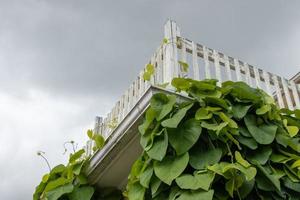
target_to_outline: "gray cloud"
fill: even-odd
[[[183,36],[265,69],[283,76],[290,77],[300,69],[300,62],[298,52],[300,52],[300,24],[299,1],[294,0],[288,1],[281,0],[271,1],[248,1],[232,0],[228,1],[206,0],[176,1],[146,0],[112,1],[104,0],[99,1],[93,0],[86,1],[78,0],[28,0],[24,1],[12,0],[0,0],[0,147],[0,163],[7,163],[0,166],[0,199],[30,199],[35,186],[47,169],[40,159],[35,157],[35,152],[41,149],[46,151],[49,158],[53,164],[62,161],[60,145],[66,140],[75,139],[82,145],[84,140],[84,131],[91,126],[94,115],[105,115],[113,104],[134,79],[152,54],[163,38],[163,25],[168,17],[176,20],[182,31]]]

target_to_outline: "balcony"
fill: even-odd
[[[152,95],[158,92],[172,93],[179,96],[178,101],[187,101],[188,97],[183,94],[176,93],[170,85],[165,88],[159,87],[165,83],[170,83],[174,77],[189,77],[198,80],[209,78],[214,78],[219,80],[219,84],[224,81],[230,80],[237,81],[243,81],[254,87],[262,89],[270,95],[274,97],[279,107],[293,109],[300,108],[300,72],[291,79],[287,79],[249,64],[243,61],[187,39],[181,36],[180,29],[174,21],[169,20],[165,25],[164,30],[164,41],[157,49],[154,54],[136,79],[125,92],[113,108],[106,118],[96,117],[94,132],[103,135],[108,141],[103,149],[94,153],[90,161],[90,165],[87,171],[90,182],[100,187],[108,187],[113,186],[123,190],[126,185],[127,178],[132,164],[140,154],[142,150],[139,144],[139,135],[137,127],[142,122],[143,114],[148,107]],[[149,81],[144,81],[143,77],[147,64],[151,64],[155,68],[155,72]],[[86,148],[88,154],[92,154],[93,141],[88,141]],[[189,70],[187,71],[182,67],[182,63],[188,64]]]

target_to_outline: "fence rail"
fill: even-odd
[[[119,101],[115,104],[110,113],[104,118],[100,117],[96,117],[94,132],[103,134],[104,138],[108,138],[113,130],[124,118],[135,105],[138,100],[151,85],[157,85],[171,82],[172,78],[181,76],[189,77],[197,80],[213,78],[219,80],[219,84],[224,81],[228,80],[239,81],[243,81],[254,87],[261,88],[269,94],[274,97],[279,107],[293,109],[300,108],[300,84],[277,75],[256,67],[240,60],[197,43],[183,37],[181,37],[179,28],[174,21],[169,20],[165,25],[164,33],[166,42],[162,43],[153,55],[148,64],[154,65],[155,72],[150,81],[144,81],[143,76],[147,66],[140,72],[136,80],[130,86],[121,97]],[[184,71],[178,61],[189,64],[189,72]],[[86,147],[90,149],[93,145],[90,140]]]

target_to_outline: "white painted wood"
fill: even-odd
[[[272,77],[275,85],[277,100],[278,104],[280,108],[284,108],[284,104],[282,96],[282,92],[279,84],[278,77],[276,75],[272,75],[274,76]]]
[[[236,77],[237,81],[241,81],[241,74],[239,60],[238,60],[234,58],[234,68],[235,66]]]
[[[186,46],[186,42],[182,37],[181,42],[182,46],[181,51],[181,61],[185,63],[187,63],[187,59]],[[187,75],[187,73],[182,70],[182,68],[180,68],[180,74],[178,74],[182,77],[188,76]]]
[[[134,83],[134,102],[135,104],[138,100],[140,96],[139,95],[139,87],[138,89],[139,85],[138,86],[139,82],[139,79],[136,79]]]
[[[260,76],[258,68],[254,67],[253,68],[254,72],[254,76],[256,85],[256,87],[261,88],[260,81]]]
[[[200,80],[200,72],[198,62],[197,48],[197,44],[194,42],[192,42],[192,58],[193,62],[192,60],[193,66],[193,78],[197,80]]]
[[[151,57],[150,63],[155,69],[155,55]],[[155,85],[155,78],[153,74],[150,79],[150,83],[151,85]]]
[[[206,79],[210,79],[211,78],[210,67],[209,58],[208,51],[207,47],[203,46],[203,54],[205,66],[205,77]]]
[[[172,78],[174,77],[178,77],[178,71],[179,73],[178,67],[177,48],[176,39],[177,41],[177,36],[180,36],[180,32],[178,27],[177,27],[176,23],[170,20],[169,19],[165,25],[165,38],[170,42],[167,44],[165,44],[165,58],[166,62],[164,68],[164,82],[171,82]]]
[[[146,89],[149,88],[151,84],[149,81],[145,81],[144,79],[144,90],[148,90]],[[143,75],[145,73],[146,69],[147,64],[146,66],[145,64]],[[142,75],[142,77],[143,77],[143,76]]]
[[[283,88],[284,94],[288,108],[291,109],[293,109],[293,106],[289,90],[287,83],[285,79],[281,77],[281,81]]]
[[[296,85],[294,81],[292,80],[290,80],[290,83],[293,95],[293,98],[295,102],[295,107],[298,109],[300,109],[300,100]]]
[[[133,105],[133,86],[131,83],[129,90],[128,103],[129,101],[128,106],[128,113],[130,111]]]
[[[162,58],[163,52],[162,48],[159,48],[158,59],[158,63],[157,61],[158,65],[158,71],[157,69],[158,73],[157,75],[158,83],[159,84],[163,84],[163,78],[162,80],[163,74],[163,62]]]
[[[220,68],[219,59],[219,55],[217,51],[215,50],[213,50],[214,65],[216,74],[216,78],[218,81],[218,85],[220,86],[222,82],[221,72]]]
[[[249,85],[252,86],[251,80],[250,69],[248,63],[244,62],[243,67],[244,67],[245,75],[245,80],[246,78],[245,82]]]
[[[145,81],[144,83],[143,75],[144,71],[142,70],[139,75],[139,96],[143,96],[141,95],[143,94],[145,90],[144,91],[145,85]]]
[[[230,68],[230,64],[229,57],[224,55],[225,61],[226,74],[228,79],[228,80],[232,80],[231,69]]]
[[[270,95],[272,96],[272,93],[270,83],[270,77],[268,72],[264,70],[263,71],[263,76],[266,87],[266,92]]]
[[[264,80],[267,93],[272,96],[276,94],[278,104],[280,107],[284,107],[286,102],[288,109],[300,108],[300,101],[299,97],[300,85],[296,85],[293,81],[289,81],[281,77],[269,73],[256,67],[248,65],[247,63],[240,64],[239,60],[235,58],[232,60],[227,56],[214,50],[213,51],[206,47],[186,39],[180,36],[180,31],[175,22],[169,20],[165,25],[165,37],[169,42],[160,46],[155,52],[155,54],[151,57],[150,62],[155,68],[155,72],[150,81],[144,81],[143,78],[144,70],[140,72],[138,77],[121,98],[101,123],[95,123],[94,131],[97,132],[102,133],[106,139],[112,131],[108,128],[108,124],[115,119],[120,123],[128,113],[134,106],[138,100],[150,86],[152,84],[154,85],[168,82],[170,83],[173,77],[182,76],[183,74],[178,64],[178,60],[187,63],[187,55],[188,53],[192,54],[192,68],[190,65],[190,70],[192,70],[194,79],[200,79],[200,71],[202,74],[198,61],[198,53],[203,53],[203,58],[205,66],[205,78],[211,78],[210,63],[209,58],[214,60],[214,64],[217,79],[221,82],[226,78],[233,81],[232,72],[232,66],[236,74],[237,81],[241,81],[243,77],[241,73],[245,73],[246,82],[250,85],[254,85],[259,88],[264,88],[262,80]],[[222,76],[222,62],[225,66],[225,77]],[[181,43],[181,48],[179,51],[177,44],[177,38]],[[273,88],[273,83],[277,93],[272,92]],[[197,49],[202,46],[203,48]],[[180,57],[178,58],[178,53]]]
[[[124,96],[124,108],[123,117],[124,119],[127,114],[128,108],[128,102],[129,104],[128,99],[128,90],[126,90]]]

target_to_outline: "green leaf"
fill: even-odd
[[[131,168],[130,176],[131,175],[133,177],[138,177],[140,174],[144,165],[144,161],[143,163],[142,158],[140,158],[136,160],[133,164]]]
[[[143,79],[146,81],[150,81],[151,76],[153,75],[155,70],[153,65],[151,64],[147,64],[146,69],[143,75]]]
[[[140,135],[144,135],[146,131],[149,127],[155,118],[156,113],[155,112],[151,107],[146,111],[145,118],[145,119],[143,123],[144,124],[142,124],[138,127],[139,131],[142,134]]]
[[[36,185],[35,191],[33,195],[33,200],[40,200],[40,196],[42,192],[43,192],[46,185],[46,183],[40,182],[40,183],[37,187]]]
[[[238,127],[237,123],[225,114],[223,112],[219,112],[218,114],[221,119],[225,122],[227,122],[229,127],[232,128],[238,128]]]
[[[250,161],[255,162],[256,162],[262,165],[266,164],[268,160],[269,160],[272,153],[272,148],[268,146],[264,146],[266,147],[262,147],[258,150],[248,155],[247,157]]]
[[[69,161],[70,163],[74,163],[76,161],[80,158],[81,158],[81,157],[85,152],[85,150],[83,149],[78,150],[80,151],[75,152],[75,153],[70,155]]]
[[[102,135],[98,134],[95,134],[93,137],[94,140],[97,148],[98,149],[104,148],[103,147],[105,143],[105,140]]]
[[[45,194],[47,200],[58,200],[62,195],[67,194],[72,192],[74,187],[73,187],[72,183],[68,183],[70,184],[63,185],[54,189],[50,191]]]
[[[277,126],[272,124],[267,124],[257,125],[256,121],[256,117],[253,115],[246,115],[246,117],[244,119],[246,126],[250,133],[256,141],[260,144],[268,144],[272,143],[275,138],[276,133],[277,129]]]
[[[292,137],[296,136],[299,131],[299,128],[296,126],[288,126],[286,127],[290,136]]]
[[[94,188],[90,186],[82,186],[84,187],[74,188],[73,192],[68,195],[70,199],[71,200],[90,200],[92,197],[94,193]]]
[[[256,102],[260,100],[261,94],[259,91],[259,90],[252,88],[250,86],[243,82],[232,82],[231,86],[230,86],[232,89],[230,93],[230,95],[236,98],[240,101],[245,102]],[[225,84],[227,83],[222,83]]]
[[[75,175],[79,175],[84,164],[83,160],[82,162],[78,163],[73,166],[73,172]]]
[[[253,190],[255,182],[255,179],[253,179],[249,181],[244,181],[241,187],[240,186],[238,190],[241,197],[242,198],[243,198],[247,197],[252,190]]]
[[[241,176],[234,176],[226,182],[225,187],[226,191],[228,192],[231,197],[234,197],[234,191],[238,190],[238,188],[242,186],[243,182],[243,177]]]
[[[300,183],[296,183],[292,182],[289,178],[285,177],[284,176],[283,181],[284,186],[290,189],[300,193]]]
[[[198,190],[194,191],[185,191],[175,200],[212,200],[213,198],[214,190],[205,191],[201,190]]]
[[[285,134],[283,134],[280,130],[282,129],[279,129],[277,136],[276,134],[276,139],[277,143],[278,143],[285,147],[289,146],[290,147],[294,150],[298,152],[299,154],[300,152],[300,139],[298,138],[292,138],[289,136]]]
[[[168,136],[165,130],[164,133],[160,135],[155,137],[154,140],[153,144],[150,149],[146,151],[150,158],[155,159],[153,160],[158,160],[160,161],[165,157],[168,145]]]
[[[221,158],[222,154],[222,150],[218,148],[212,149],[204,149],[194,146],[196,147],[193,147],[190,153],[190,158],[189,162],[191,166],[195,169],[202,170],[200,169],[205,169],[207,166],[215,164],[219,162]]]
[[[208,191],[214,179],[214,173],[213,173],[209,171],[208,172],[202,173],[195,173],[194,175],[188,174],[183,174],[181,175],[175,180],[178,186],[182,189],[189,189],[193,190],[202,189]]]
[[[42,178],[42,182],[44,183],[48,183],[47,182],[50,176],[50,174],[45,174]]]
[[[67,179],[62,177],[56,179],[55,180],[49,181],[47,185],[46,186],[44,191],[47,192],[51,190],[53,190],[58,187],[66,184],[72,181],[72,180]]]
[[[228,179],[232,178],[232,171],[237,170],[244,174],[247,181],[248,181],[252,180],[255,176],[257,171],[256,172],[256,168],[253,167],[249,167],[247,168],[243,166],[238,163],[233,163],[222,162],[218,163],[208,167],[208,169],[218,174],[223,176]],[[227,172],[230,172],[228,175]]]
[[[91,139],[93,138],[93,131],[89,129],[87,132],[88,137]]]
[[[270,173],[267,169],[268,168],[264,167],[257,163],[256,165],[258,168],[267,179],[268,180],[273,184],[278,191],[282,190],[280,188],[280,182],[279,178],[275,175]]]
[[[146,190],[142,185],[141,186],[139,182],[136,182],[130,186],[128,193],[128,199],[133,200],[144,200],[144,195]]]
[[[291,166],[291,168],[299,168],[300,166],[300,160],[296,160]]]
[[[212,116],[212,113],[208,112],[209,111],[205,108],[199,108],[196,113],[195,115],[195,119],[198,120],[203,120],[212,118],[213,114]]]
[[[247,113],[249,109],[252,105],[239,104],[237,103],[235,104],[233,104],[232,107],[233,117],[239,120],[243,118]]]
[[[169,200],[176,200],[181,193],[181,189],[179,187],[175,186],[173,186],[170,191],[170,193],[168,199]]]
[[[146,69],[149,73],[153,74],[155,70],[153,65],[151,64],[147,64]]]
[[[176,96],[172,95],[168,96],[162,93],[156,93],[158,94],[154,94],[150,101],[151,108],[156,112],[156,118],[159,122],[161,120],[172,111],[174,104],[175,106],[176,100]]]
[[[256,141],[252,138],[249,138],[241,136],[237,136],[237,139],[240,143],[253,150],[257,149],[258,146]]]
[[[189,109],[194,105],[192,104],[190,104],[186,106],[182,108],[181,108],[170,118],[165,120],[161,123],[162,125],[162,126],[170,128],[177,128],[177,127],[180,122],[184,117]]]
[[[180,156],[166,156],[161,162],[155,161],[154,164],[154,171],[156,176],[161,180],[167,184],[170,185],[174,179],[175,179],[183,172],[187,165],[189,160],[189,156],[188,153],[186,153]]]
[[[200,123],[194,119],[189,119],[183,123],[178,126],[178,128],[174,129],[168,129],[168,133],[169,141],[171,145],[175,150],[178,156],[179,155],[183,154],[186,152],[196,143],[201,133],[202,129]]]
[[[151,77],[151,73],[147,71],[145,71],[143,75],[143,79],[146,81],[150,81]]]
[[[183,90],[184,91],[188,90],[191,86],[190,80],[189,82],[187,79],[181,78],[173,78],[171,83],[172,85],[173,86],[179,91]]]
[[[254,138],[252,136],[246,127],[243,126],[239,126],[239,133],[243,136],[249,138]]]
[[[183,72],[188,72],[189,65],[185,62],[181,61],[178,61],[179,65],[180,65]]]
[[[229,108],[229,106],[225,100],[221,98],[217,97],[209,97],[209,96],[205,98],[205,103],[206,101],[207,105],[212,106],[217,106],[225,109],[226,110],[230,109]]]
[[[150,181],[153,174],[153,168],[150,164],[150,166],[148,166],[145,170],[140,176],[140,183],[143,187],[148,188],[149,186]]]
[[[247,168],[251,166],[248,162],[248,161],[244,159],[240,153],[241,152],[235,151],[235,157],[236,161],[242,165],[243,166]]]
[[[156,86],[162,88],[166,88],[169,84],[169,82],[161,84],[156,84]]]
[[[263,106],[256,110],[256,114],[258,115],[262,115],[266,113],[271,110],[271,107],[268,103],[267,105],[263,105]]]
[[[218,124],[216,123],[211,124],[206,122],[207,121],[203,121],[202,123],[201,121],[201,125],[204,129],[205,128],[209,130],[216,131],[216,134],[219,135],[220,131],[229,124],[227,123],[229,122],[223,122]]]
[[[56,166],[51,170],[50,174],[51,176],[57,174],[61,173],[67,168],[62,164],[60,164]]]
[[[155,192],[156,194],[162,182],[161,180],[154,175],[153,175],[150,183],[151,193],[152,196],[154,196]]]

